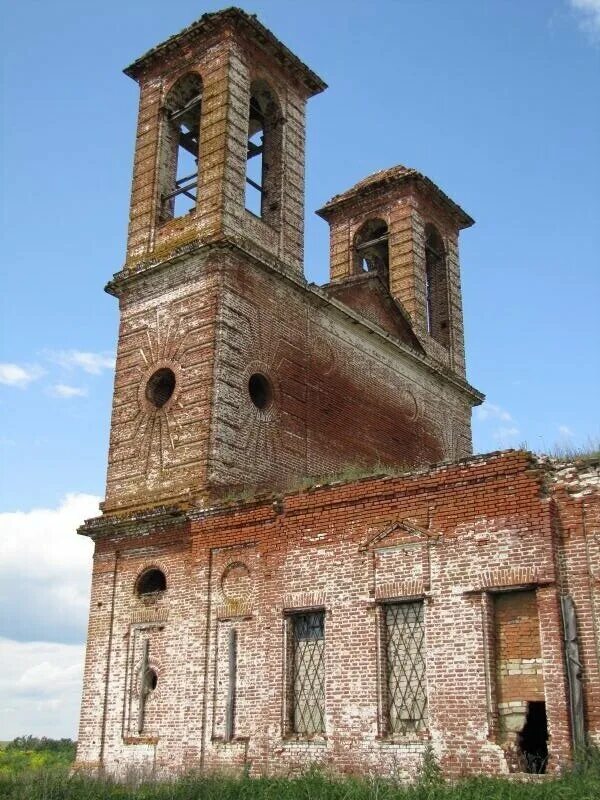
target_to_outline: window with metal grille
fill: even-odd
[[[427,698],[425,664],[425,646],[424,605],[423,600],[385,605],[383,609],[385,637],[387,712],[387,727],[390,734],[404,734],[424,731],[427,727]]]
[[[291,642],[290,653],[289,691],[290,698],[289,721],[291,732],[306,736],[324,733],[325,670],[324,666],[324,611],[312,612],[291,615],[289,622],[289,630]]]

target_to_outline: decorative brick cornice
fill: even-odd
[[[218,12],[204,14],[201,18],[158,45],[152,48],[130,65],[124,69],[124,73],[137,81],[149,67],[158,60],[168,57],[173,51],[187,47],[202,37],[211,33],[218,29],[232,28],[265,51],[296,77],[309,91],[309,96],[317,94],[327,89],[327,84],[311,70],[265,27],[257,19],[254,15],[250,15],[238,8],[231,7]]]
[[[457,204],[453,201],[432,181],[427,177],[413,168],[399,165],[377,172],[360,181],[349,189],[333,197],[320,209],[315,213],[327,220],[341,209],[351,206],[356,202],[361,202],[368,196],[399,188],[408,183],[412,183],[435,198],[439,202],[448,209],[456,219],[461,228],[469,227],[474,224],[474,220]]]
[[[386,344],[401,352],[411,360],[417,362],[449,384],[467,398],[472,405],[480,405],[486,397],[452,370],[440,364],[417,349],[408,345],[386,331],[372,320],[330,295],[327,288],[308,283],[294,274],[286,264],[272,256],[247,238],[238,237],[234,240],[224,236],[216,240],[205,241],[197,239],[170,253],[167,257],[149,258],[133,267],[126,267],[114,275],[104,288],[106,292],[118,298],[129,288],[141,280],[163,271],[193,253],[205,253],[207,257],[212,252],[225,251],[236,252],[251,260],[254,265],[280,277],[290,285],[305,293],[306,300],[318,307],[326,307],[357,324],[362,325],[369,334],[375,334]]]
[[[78,534],[88,536],[94,541],[106,536],[123,535],[141,535],[155,532],[157,528],[168,525],[185,523],[187,519],[184,511],[176,506],[162,506],[142,511],[136,511],[121,515],[106,515],[86,520],[77,530]]]

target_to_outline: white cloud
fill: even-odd
[[[15,386],[19,388],[24,388],[30,383],[36,380],[45,373],[40,367],[33,365],[23,366],[12,363],[0,363],[0,383],[11,386]]]
[[[68,399],[74,397],[82,397],[87,395],[87,391],[85,388],[77,387],[65,384],[54,384],[50,389],[50,393],[55,397]]]
[[[89,597],[92,545],[88,538],[76,535],[76,528],[87,518],[98,515],[98,497],[86,494],[68,494],[57,509],[37,509],[27,512],[9,512],[0,514],[0,607],[4,610],[0,622],[0,635],[16,640],[27,641],[35,639],[65,643],[82,642],[85,637]]]
[[[579,18],[579,27],[594,39],[600,41],[600,0],[569,0],[569,4]]]
[[[558,431],[560,435],[564,438],[570,438],[574,436],[574,432],[566,425],[559,425],[558,427]]]
[[[486,401],[482,405],[477,407],[475,411],[477,418],[482,421],[487,420],[499,420],[503,422],[511,422],[513,419],[510,413],[501,407],[492,403]]]
[[[81,369],[90,374],[99,374],[106,369],[113,370],[115,365],[115,357],[108,353],[98,353],[75,350],[67,350],[65,351],[53,351],[48,354],[49,359],[63,367],[69,369],[76,368]]]
[[[81,695],[84,654],[84,644],[64,644],[44,642],[21,642],[6,638],[0,638],[0,662],[3,666],[0,672],[0,740],[10,740],[20,735],[48,736],[54,738],[68,737],[75,738],[77,734],[78,716]]]

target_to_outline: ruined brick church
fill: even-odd
[[[575,745],[600,739],[600,477],[594,460],[558,464],[519,450],[472,456],[470,410],[484,399],[465,379],[458,237],[474,221],[426,176],[402,165],[376,173],[331,199],[318,213],[331,226],[330,282],[320,287],[306,282],[303,271],[305,103],[326,85],[253,16],[230,9],[207,15],[147,53],[124,70],[141,88],[126,263],[106,287],[120,301],[120,320],[106,494],[101,515],[79,529],[95,542],[92,587],[77,767],[120,775],[133,768],[166,775],[193,769],[245,769],[255,773],[296,771],[316,763],[335,770],[414,776],[430,747],[446,774],[556,771],[569,762]]]

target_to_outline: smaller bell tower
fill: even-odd
[[[463,321],[458,248],[458,237],[461,230],[474,224],[473,219],[448,197],[428,178],[411,168],[397,166],[376,173],[361,181],[347,191],[334,197],[318,212],[330,224],[330,279],[336,285],[363,273],[376,272],[409,316],[414,330],[428,356],[464,378],[465,366]]]
[[[303,253],[305,101],[327,86],[252,16],[233,8],[207,15],[153,49],[124,70],[141,86],[126,265],[130,268],[177,253],[189,245],[228,239],[278,260],[279,268],[301,278]]]

